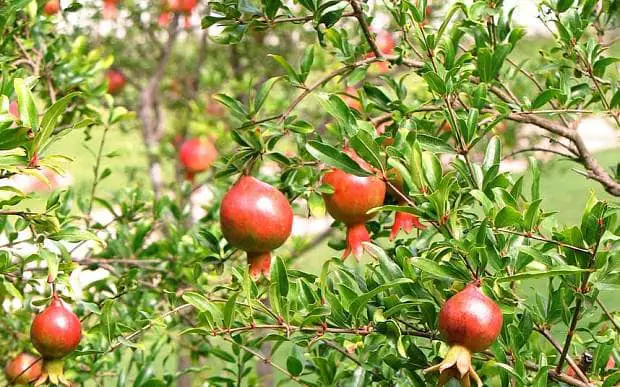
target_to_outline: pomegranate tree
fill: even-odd
[[[43,359],[43,369],[42,374],[37,383],[43,383],[49,379],[50,383],[70,385],[64,377],[63,366],[63,358],[76,349],[81,339],[81,323],[77,316],[65,306],[57,294],[54,294],[48,307],[35,317],[32,323],[30,332],[31,342],[41,355]]]
[[[42,363],[41,358],[32,355],[26,352],[22,352],[6,364],[5,373],[8,382],[17,385],[30,383],[36,380],[41,376],[42,368]]]
[[[323,176],[323,182],[333,187],[334,193],[324,193],[323,196],[327,210],[334,219],[341,221],[347,226],[346,245],[342,259],[346,259],[351,253],[359,260],[363,252],[362,242],[370,241],[370,236],[364,224],[374,216],[366,213],[371,209],[382,205],[386,194],[386,183],[377,176],[358,176],[347,173],[339,169],[332,169]],[[368,170],[369,166],[358,158],[355,158],[362,167]]]
[[[108,86],[107,90],[109,94],[115,95],[122,91],[126,83],[126,79],[124,75],[121,71],[115,69],[111,69],[106,72],[105,76],[108,83]]]
[[[60,1],[58,0],[50,0],[45,3],[45,4],[43,8],[43,13],[48,16],[50,16],[54,15],[58,13],[60,9]]]
[[[187,179],[193,181],[196,174],[206,171],[217,158],[217,151],[212,143],[205,139],[194,138],[183,142],[179,150],[179,159],[185,170]]]
[[[292,208],[284,194],[272,186],[253,177],[243,175],[225,195],[222,200],[220,211],[220,223],[223,235],[231,245],[242,250],[246,250],[250,273],[255,279],[262,274],[269,275],[271,256],[271,251],[281,246],[288,238],[292,232],[293,214]]]
[[[496,303],[481,292],[478,281],[469,285],[446,301],[439,312],[438,321],[439,330],[446,341],[451,346],[445,358],[440,364],[428,368],[425,372],[440,371],[439,385],[443,386],[451,379],[458,379],[462,385],[469,386],[469,379],[472,379],[481,387],[483,383],[471,365],[471,353],[480,352],[488,348],[497,338],[501,330],[503,321],[502,312]]]

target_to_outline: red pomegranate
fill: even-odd
[[[187,140],[180,145],[179,155],[180,163],[184,166],[188,180],[193,180],[195,175],[208,169],[217,157],[217,151],[211,142],[205,139],[194,138],[194,139]]]
[[[45,3],[45,4],[43,8],[43,12],[46,16],[50,16],[54,15],[58,13],[60,9],[60,1],[58,0],[50,0]]]
[[[117,6],[119,2],[120,4],[120,0],[103,0],[103,17],[106,19],[114,19],[116,15],[117,11]]]
[[[169,8],[172,12],[177,13],[190,14],[193,10],[197,4],[198,0],[168,0],[168,4]]]
[[[479,288],[479,281],[468,285],[462,290],[446,301],[439,312],[438,321],[439,330],[449,345],[450,349],[441,363],[428,369],[424,372],[438,371],[442,374],[440,380],[446,382],[451,378],[469,381],[470,376],[478,385],[482,386],[480,379],[471,364],[471,353],[485,350],[496,340],[501,330],[503,321],[502,313],[498,305],[492,300],[483,294]]]
[[[220,210],[220,224],[224,236],[231,245],[247,252],[250,274],[255,278],[259,277],[261,273],[267,276],[269,272],[271,259],[271,251],[281,246],[288,238],[292,232],[293,214],[292,208],[284,194],[270,185],[250,176],[242,176],[223,197]]]
[[[338,169],[332,169],[323,176],[322,182],[333,187],[334,193],[323,195],[327,210],[334,219],[341,221],[347,226],[346,247],[342,257],[343,260],[352,253],[358,259],[362,256],[363,250],[362,242],[370,241],[370,236],[364,224],[374,216],[366,213],[371,209],[382,205],[386,194],[386,183],[377,176],[360,177],[350,174]],[[354,158],[363,169],[371,170],[367,163],[355,156]]]
[[[107,90],[109,94],[115,95],[119,93],[124,87],[126,83],[126,79],[124,75],[120,70],[111,69],[106,72],[105,76],[108,83],[108,87]]]
[[[20,385],[21,384],[28,384],[38,379],[42,372],[42,361],[40,357],[37,357],[23,351],[7,364],[5,371],[6,378],[10,384]]]
[[[360,111],[362,107],[359,99],[352,97],[353,96],[357,96],[357,92],[355,88],[351,86],[349,86],[345,91],[346,94],[342,96],[342,98],[348,107],[355,110]]]
[[[421,223],[418,217],[412,214],[404,212],[396,212],[394,222],[390,234],[390,240],[394,240],[401,229],[408,235],[414,228],[422,230],[426,229],[426,226]],[[407,201],[402,196],[404,194],[404,182],[402,177],[396,169],[392,169],[387,172],[388,178],[395,189],[388,185],[388,191],[392,197],[396,200],[399,205],[404,206],[408,205]]]
[[[20,117],[19,110],[18,102],[15,100],[13,100],[9,105],[9,113],[15,117],[15,118],[19,118]]]
[[[63,358],[76,349],[81,339],[81,325],[80,321],[76,315],[64,305],[58,295],[54,293],[49,306],[34,318],[31,327],[30,335],[32,343],[39,352],[43,358],[43,372],[37,383],[42,384],[49,379],[51,383],[70,385],[64,376],[63,365]]]
[[[377,34],[376,39],[376,45],[379,51],[383,54],[388,55],[392,55],[394,52],[395,42],[393,37],[390,32],[384,30],[380,30]]]
[[[34,346],[45,359],[57,359],[62,358],[72,352],[79,344],[81,337],[81,325],[77,316],[65,306],[58,296],[54,295],[49,306],[42,312],[36,316],[31,325],[31,340]]]
[[[169,25],[170,21],[171,15],[169,11],[162,11],[159,16],[158,19],[158,25],[163,28],[167,27]]]

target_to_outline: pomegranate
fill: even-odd
[[[163,28],[167,27],[169,24],[171,15],[169,11],[162,11],[159,16],[158,19],[158,25]]]
[[[193,10],[197,4],[197,0],[168,0],[169,7],[172,12],[177,13],[190,14]]]
[[[117,6],[120,1],[121,0],[103,0],[103,17],[106,19],[114,19],[116,15],[117,11]]]
[[[28,384],[36,380],[40,377],[42,370],[42,363],[41,358],[37,357],[23,351],[7,364],[5,371],[6,377],[10,384],[20,385],[21,384]]]
[[[180,146],[179,155],[180,162],[184,166],[188,180],[193,181],[195,174],[202,172],[208,169],[216,158],[217,156],[217,151],[210,141],[195,138],[186,141]]]
[[[57,294],[54,294],[49,306],[42,312],[35,317],[32,323],[30,334],[32,343],[39,352],[43,358],[43,372],[37,383],[42,384],[49,379],[51,383],[70,385],[64,377],[63,370],[63,357],[69,354],[76,349],[81,339],[81,326],[80,321],[76,315],[65,306]]]
[[[232,246],[247,252],[247,256],[250,273],[254,279],[262,274],[268,277],[271,261],[271,251],[279,247],[287,240],[291,233],[293,220],[293,213],[292,208],[284,194],[270,185],[250,176],[242,176],[223,197],[220,210],[220,222],[223,235]]]
[[[383,54],[388,55],[392,55],[394,52],[395,42],[392,36],[392,34],[385,30],[381,30],[377,33],[376,40],[376,45],[379,51]]]
[[[334,219],[341,221],[347,226],[346,247],[341,259],[345,259],[352,253],[358,260],[363,252],[362,242],[370,241],[370,236],[364,224],[374,216],[366,213],[371,209],[382,205],[386,194],[386,183],[377,176],[358,177],[338,169],[332,169],[323,176],[323,182],[333,187],[334,193],[323,195],[327,210]],[[370,170],[370,166],[353,154],[352,156],[363,169]]]
[[[396,212],[393,225],[390,234],[390,240],[394,240],[401,229],[408,234],[415,228],[421,230],[423,230],[427,227],[421,223],[418,217],[412,214],[404,212]],[[402,177],[396,169],[392,169],[387,172],[390,183],[395,187],[388,186],[388,191],[392,197],[396,200],[399,205],[404,206],[408,205],[407,201],[402,196],[404,193],[404,182]]]
[[[359,99],[352,97],[357,95],[357,92],[355,88],[351,86],[349,86],[345,91],[346,94],[342,96],[342,98],[348,107],[355,110],[360,111],[362,107]]]
[[[378,51],[385,55],[392,55],[394,52],[395,43],[391,33],[384,30],[379,30],[376,34],[375,41]],[[371,72],[375,72],[380,74],[388,72],[390,67],[388,62],[382,61],[380,62],[373,63],[370,67]],[[374,52],[370,51],[363,58],[373,58],[376,56]]]
[[[20,115],[19,113],[19,109],[18,102],[15,100],[13,100],[9,105],[9,113],[15,117],[15,118],[19,119]]]
[[[111,69],[106,72],[105,76],[108,84],[107,92],[112,95],[118,94],[124,87],[126,83],[126,79],[124,75],[120,70]]]
[[[193,10],[196,6],[198,0],[168,0],[168,5],[170,10],[175,13],[184,14],[184,27],[188,29],[191,25],[191,15]]]
[[[45,3],[45,4],[43,8],[43,12],[46,16],[50,16],[54,15],[58,13],[60,9],[60,1],[58,0],[50,0]]]
[[[451,127],[450,123],[446,120],[444,120],[440,128],[440,131],[446,133],[450,133],[451,131]]]
[[[451,348],[442,362],[425,370],[425,373],[438,370],[441,374],[440,379],[440,385],[444,385],[452,378],[459,380],[462,385],[469,385],[469,378],[471,378],[481,387],[482,383],[479,377],[471,365],[471,353],[485,350],[496,340],[501,330],[503,321],[501,309],[494,301],[484,295],[479,288],[479,281],[468,285],[461,291],[446,301],[439,312],[438,321],[439,330]]]

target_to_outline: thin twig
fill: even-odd
[[[543,236],[531,233],[527,233],[521,232],[500,228],[493,229],[498,232],[506,233],[520,236],[553,244],[576,251],[586,253],[591,253],[591,251],[587,249],[571,245],[555,240],[547,238]]]
[[[617,331],[620,332],[620,326],[616,321],[614,317],[611,313],[605,306],[600,299],[601,298],[596,298],[596,302],[600,307],[603,312],[610,321]]]
[[[267,364],[268,364],[279,371],[285,375],[290,379],[296,382],[301,385],[307,385],[302,382],[298,377],[293,375],[289,372],[275,363],[270,359],[266,357],[260,353],[242,344],[238,343],[231,338],[226,336],[221,337],[227,341],[235,345],[254,356],[260,359]]]

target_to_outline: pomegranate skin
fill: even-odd
[[[54,15],[58,13],[60,9],[60,1],[58,0],[48,0],[50,1],[46,2],[43,8],[43,12],[46,16],[50,16]]]
[[[379,51],[383,54],[390,55],[394,53],[395,42],[393,37],[391,33],[384,30],[382,30],[377,33],[376,44]]]
[[[103,9],[103,17],[106,19],[114,19],[117,13],[117,4],[121,1],[119,0],[104,0]]]
[[[343,95],[342,98],[346,105],[350,108],[354,110],[361,111],[362,109],[361,103],[359,99],[350,96],[357,96],[357,92],[355,88],[351,86],[349,86],[345,91],[345,93],[349,95]]]
[[[30,330],[31,341],[44,359],[60,359],[67,355],[77,348],[81,338],[81,325],[79,319],[74,313],[64,306],[61,300],[55,295],[48,307],[34,318]]]
[[[168,4],[171,11],[177,13],[181,13],[188,14],[192,12],[192,11],[195,7],[197,3],[197,0],[169,0]]]
[[[217,156],[217,151],[211,142],[207,140],[195,139],[186,140],[181,146],[179,152],[179,159],[186,170],[190,173],[198,173],[207,170],[215,160]]]
[[[277,248],[283,244],[291,234],[293,219],[293,211],[287,199],[281,192],[270,185],[250,176],[242,176],[224,196],[220,210],[220,224],[224,236],[231,245],[250,253],[268,252]]]
[[[327,210],[334,219],[344,222],[348,226],[364,223],[374,216],[366,213],[371,209],[382,205],[386,194],[386,185],[382,180],[375,176],[360,177],[350,174],[338,169],[334,169],[324,175],[322,181],[327,184],[333,187],[334,191],[332,194],[322,194],[326,204]]]
[[[463,290],[447,300],[441,309],[438,318],[440,331],[449,345],[460,345],[472,352],[480,352],[489,347],[497,338],[501,330],[503,320],[502,313],[498,305],[492,300],[484,295],[475,284],[470,284]]]
[[[109,94],[114,95],[118,94],[124,87],[126,83],[125,77],[121,72],[117,70],[111,69],[106,72],[105,76],[107,80],[108,84],[108,88],[107,90]]]
[[[39,358],[23,351],[7,364],[5,371],[6,378],[11,383],[17,385],[31,383],[40,377],[42,370],[42,360]]]
[[[20,118],[18,101],[14,100],[10,103],[9,108],[9,113],[18,119]]]

